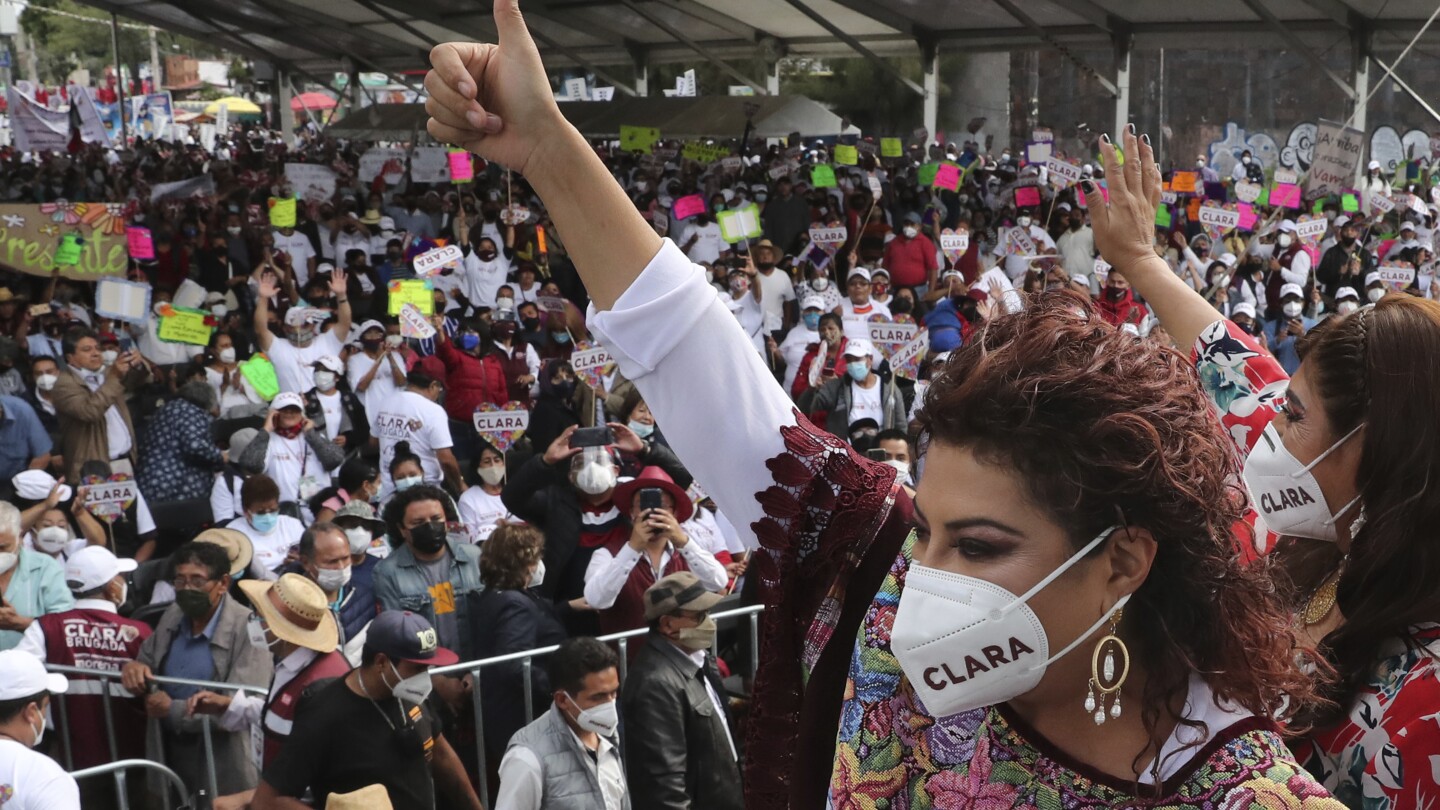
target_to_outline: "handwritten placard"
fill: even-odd
[[[678,198],[674,201],[673,210],[675,217],[682,220],[706,213],[706,204],[703,196],[698,193]]]
[[[391,281],[388,286],[388,315],[399,315],[404,304],[413,304],[422,314],[429,315],[434,313],[433,287],[429,281],[421,279]]]
[[[741,208],[724,211],[717,216],[717,222],[721,229],[722,238],[727,242],[733,244],[749,238],[757,238],[763,234],[763,228],[760,218],[759,208],[756,204],[752,203]]]
[[[1015,201],[1016,207],[1028,207],[1039,206],[1041,203],[1041,197],[1039,189],[1035,187],[1021,187],[1014,190]]]
[[[500,407],[488,402],[477,407],[473,414],[473,424],[476,432],[498,451],[503,454],[513,447],[528,427],[530,414],[525,403],[511,401]]]
[[[880,145],[880,153],[883,158],[898,158],[903,156],[903,144],[900,138],[882,138]]]
[[[1240,215],[1238,227],[1240,231],[1250,232],[1254,230],[1258,217],[1252,205],[1247,203],[1240,203],[1236,205]]]
[[[955,191],[959,189],[960,175],[959,167],[955,164],[946,162],[939,165],[937,169],[934,181],[934,187]]]
[[[437,332],[436,328],[420,310],[412,303],[406,303],[401,306],[399,314],[399,323],[402,336],[407,338],[426,339],[434,336]]]
[[[137,260],[153,260],[155,256],[152,233],[149,228],[138,226],[130,226],[126,228],[127,250],[131,258]]]
[[[239,370],[245,379],[266,402],[272,400],[279,392],[278,378],[273,363],[262,352],[238,364]]]
[[[60,267],[73,267],[79,263],[83,248],[84,240],[76,233],[67,233],[62,236],[54,257],[55,264]]]
[[[858,150],[854,145],[837,144],[833,151],[835,163],[839,165],[853,166],[858,164]]]
[[[660,131],[655,128],[621,125],[619,129],[621,150],[628,152],[638,152],[649,154],[660,139]]]
[[[296,227],[296,199],[292,198],[283,199],[270,198],[269,221],[272,226],[278,228]]]
[[[166,342],[205,346],[209,344],[214,327],[214,321],[211,312],[180,307],[171,307],[167,313],[160,316],[157,331],[159,339]]]
[[[1178,193],[1185,194],[1191,194],[1196,193],[1196,188],[1197,176],[1195,172],[1189,171],[1178,171],[1173,174],[1171,184],[1172,190]]]
[[[812,167],[811,176],[811,182],[814,187],[819,188],[833,188],[837,187],[837,182],[833,167],[822,164]]]
[[[457,268],[463,257],[463,253],[460,247],[456,245],[447,245],[429,250],[416,256],[413,261],[414,271],[417,276],[423,278],[434,276],[446,267]]]
[[[1295,184],[1288,184],[1278,183],[1270,190],[1269,201],[1270,206],[1297,209],[1301,208],[1301,188]]]

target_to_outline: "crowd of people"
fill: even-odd
[[[215,763],[216,807],[741,808],[891,806],[1110,804],[1184,797],[1221,806],[1416,807],[1440,791],[1425,764],[1440,752],[1432,722],[1434,603],[1425,537],[1436,395],[1426,381],[1440,342],[1434,274],[1436,203],[1372,163],[1362,190],[1308,201],[1306,212],[1257,205],[1247,229],[1204,227],[1185,202],[1268,180],[1253,162],[1222,181],[1205,163],[1159,170],[1147,142],[1126,133],[1124,167],[1105,138],[1073,183],[999,145],[907,139],[900,157],[882,157],[881,138],[729,143],[733,157],[701,163],[664,139],[637,153],[577,137],[554,112],[515,100],[543,73],[486,85],[460,65],[472,46],[441,46],[428,82],[433,136],[487,157],[471,182],[416,184],[406,170],[358,179],[364,144],[234,127],[216,146],[142,141],[125,150],[0,156],[0,198],[30,202],[118,202],[153,235],[155,258],[130,261],[127,279],[150,287],[154,316],[133,324],[99,314],[93,282],[8,272],[0,300],[0,780],[24,807],[116,807],[108,779],[67,785],[62,770],[145,756],[167,762],[191,789],[209,786],[205,735]],[[294,225],[271,226],[270,202],[294,197],[284,165],[325,164],[342,178],[333,196],[300,201]],[[206,346],[161,340],[157,324],[173,307],[208,310],[214,330]],[[761,648],[719,631],[711,614],[730,604],[765,603]],[[403,281],[430,291],[424,337],[390,303]],[[499,409],[525,413],[524,435],[476,430],[474,415]],[[929,352],[913,362],[874,328],[904,325]],[[205,176],[213,195],[151,198],[154,186]],[[534,665],[451,666],[559,644]],[[518,17],[501,19],[502,46],[535,56]],[[460,257],[432,274],[415,259],[453,244]],[[756,211],[761,235],[734,236],[727,218]],[[152,806],[160,794],[132,778],[129,806]],[[135,495],[117,504],[93,493],[129,480]],[[522,144],[544,136],[562,145],[542,160]],[[1170,199],[1178,174],[1194,174],[1201,188]],[[935,184],[934,164],[957,167],[953,189]],[[622,650],[596,636],[640,630]]]

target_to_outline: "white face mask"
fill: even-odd
[[[576,475],[576,487],[587,495],[598,495],[610,489],[615,485],[617,476],[615,469],[611,464],[604,462],[597,462],[584,465]]]
[[[896,459],[884,461],[887,466],[890,466],[898,472],[899,476],[898,481],[902,483],[907,482],[911,473],[911,466],[909,462]]]
[[[1383,288],[1372,288],[1367,290],[1366,294],[1368,299],[1372,303],[1377,303],[1382,298],[1383,298],[1386,292]],[[53,388],[53,381],[51,385]]]
[[[1356,311],[1359,307],[1358,302],[1348,299],[1340,301],[1337,305],[1337,313],[1341,315],[1347,315]]]
[[[0,576],[14,568],[18,561],[18,554],[15,552],[0,552]]]
[[[1286,447],[1273,423],[1268,425],[1246,459],[1242,474],[1252,501],[1259,510],[1264,526],[1276,534],[1336,542],[1336,514],[1343,514],[1359,500],[1359,495],[1332,515],[1322,491],[1312,472],[1314,467],[1356,434],[1363,425],[1358,425],[1307,465],[1302,465]]]
[[[356,555],[366,552],[370,548],[372,541],[372,537],[371,533],[368,529],[361,527],[357,527],[344,530],[348,540],[351,554]]]
[[[1247,166],[1252,162],[1252,158],[1248,156],[1244,156],[1246,157],[1242,157],[1242,163]]]
[[[64,527],[56,526],[48,526],[37,531],[34,536],[34,545],[40,550],[48,554],[58,553],[70,539],[68,531]]]
[[[217,318],[224,318],[228,313],[228,307],[224,304],[216,304],[211,307],[212,314]]]
[[[1282,305],[1282,311],[1285,316],[1289,318],[1295,318],[1300,316],[1302,309],[1302,305],[1298,302],[1287,302]]]
[[[218,356],[220,361],[225,364],[233,364],[236,359],[236,351],[232,346],[219,350]]]
[[[604,737],[612,737],[618,727],[618,701],[611,700],[580,711],[574,718],[577,725],[586,730]],[[578,706],[573,696],[565,693],[573,705]]]
[[[1281,233],[1276,241],[1280,248],[1288,248],[1293,242],[1293,237],[1288,233]]]
[[[504,465],[493,465],[495,466],[478,468],[477,471],[478,475],[485,484],[493,486],[497,485],[504,480],[506,471]]]
[[[828,289],[830,285],[830,281],[828,277],[819,277],[812,280],[811,283],[811,287],[817,291],[822,292]]]
[[[422,476],[411,476],[395,479],[394,483],[396,491],[403,491],[421,484],[423,480]]]
[[[1017,225],[1021,228],[1029,228],[1032,222],[1031,216],[1022,216],[1017,219]]]
[[[39,390],[47,392],[53,390],[58,380],[58,376],[53,374],[41,374],[36,377],[36,385]]]
[[[903,229],[904,235],[908,238],[915,238],[918,233],[918,229],[913,226],[905,226]]]
[[[337,380],[335,373],[327,370],[315,371],[313,377],[316,387],[323,391],[329,391],[335,388]]]
[[[248,639],[253,648],[262,653],[267,653],[280,642],[278,638],[272,641],[267,638],[264,625],[258,616],[252,616],[246,626]]]
[[[536,588],[541,586],[544,581],[546,573],[545,563],[542,559],[538,563],[527,584],[527,588]]]
[[[105,350],[101,352],[103,364],[107,366],[113,365],[118,357],[118,352],[115,350]]]
[[[336,592],[348,584],[351,578],[351,566],[347,565],[337,569],[317,569],[315,580],[322,590],[328,594]]]
[[[40,712],[40,723],[39,728],[35,730],[35,735],[34,740],[30,746],[32,749],[38,747],[42,742],[46,728],[46,718],[44,712]]]
[[[386,345],[392,348],[398,348],[401,344],[403,339],[402,336],[397,334],[398,335],[387,335],[385,339]]]
[[[415,704],[423,704],[430,694],[433,688],[433,683],[428,672],[422,672],[408,678],[402,678],[391,689],[393,696],[397,699]],[[401,678],[392,661],[388,664],[397,678]]]
[[[940,717],[1001,703],[1031,691],[1042,679],[1048,666],[1085,641],[1130,599],[1127,594],[1085,631],[1051,657],[1043,624],[1028,604],[1028,600],[1080,561],[1119,527],[1107,529],[1020,597],[986,580],[915,564],[909,569],[894,624],[891,642],[895,656],[930,715]]]

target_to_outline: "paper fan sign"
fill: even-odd
[[[87,476],[82,482],[86,489],[82,506],[96,518],[110,524],[123,519],[125,512],[137,499],[137,484],[130,476],[122,474],[114,474],[107,479],[99,476]]]
[[[506,453],[521,437],[527,429],[530,415],[524,403],[513,401],[499,407],[491,403],[483,403],[474,410],[473,423],[477,434],[502,454]]]
[[[594,345],[587,341],[578,341],[570,361],[573,368],[579,378],[593,389],[600,389],[609,367],[613,365],[613,358],[606,348]]]
[[[1264,189],[1263,185],[1243,181],[1235,183],[1234,190],[1239,201],[1245,203],[1253,203],[1258,200]]]
[[[1415,281],[1416,271],[1412,263],[1397,261],[1385,261],[1378,267],[1376,271],[1382,281],[1394,290],[1402,290],[1408,288]]]
[[[967,231],[957,231],[947,228],[940,233],[940,247],[946,258],[952,263],[958,261],[968,250],[970,238]]]
[[[900,377],[912,380],[917,380],[922,362],[928,353],[929,343],[928,331],[922,328],[912,339],[898,346],[889,354],[888,359],[893,373]]]
[[[436,275],[446,268],[458,268],[464,254],[458,245],[447,245],[429,250],[416,256],[413,260],[414,271],[417,277],[426,278]]]

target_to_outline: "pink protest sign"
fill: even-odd
[[[137,260],[153,260],[155,256],[151,231],[147,228],[135,226],[126,227],[127,247],[130,257]]]
[[[1258,219],[1258,215],[1255,212],[1252,205],[1247,203],[1239,203],[1236,208],[1240,213],[1240,218],[1237,228],[1242,231],[1253,231]]]
[[[935,187],[947,189],[953,191],[958,190],[960,179],[960,175],[958,166],[948,163],[941,163],[937,170],[934,183]]]
[[[1295,184],[1277,184],[1272,188],[1269,198],[1269,204],[1273,206],[1297,209],[1301,208],[1301,188]]]
[[[684,219],[705,213],[706,209],[704,198],[699,193],[679,198],[674,201],[673,210],[676,219]]]
[[[453,150],[448,153],[450,176],[451,181],[455,183],[471,182],[473,178],[473,163],[468,152],[461,150]]]
[[[1038,187],[1021,187],[1015,189],[1015,203],[1017,207],[1038,206],[1041,204],[1041,196]]]

